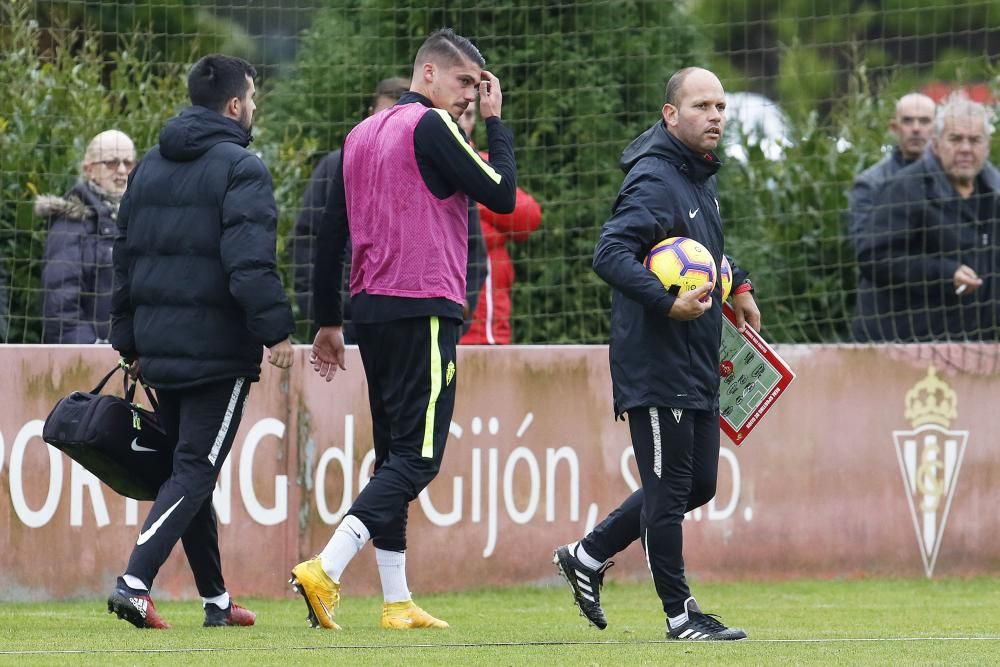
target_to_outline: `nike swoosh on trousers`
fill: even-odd
[[[150,539],[151,539],[156,532],[169,516],[179,505],[183,501],[185,496],[183,496],[151,525],[148,530],[141,532],[137,541],[137,545],[142,545]]]

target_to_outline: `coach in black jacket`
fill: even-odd
[[[916,162],[900,171],[881,193],[871,217],[871,234],[863,238],[859,248],[860,265],[877,289],[886,290],[893,298],[890,311],[883,314],[883,330],[891,327],[898,341],[997,341],[1000,304],[1000,250],[996,247],[1000,234],[1000,173],[987,160],[992,129],[984,106],[963,98],[954,98],[939,107],[929,150]]]
[[[276,209],[269,172],[259,158],[248,150],[254,102],[253,66],[237,58],[212,54],[194,64],[188,82],[192,105],[166,124],[157,147],[152,148],[132,174],[120,211],[114,253],[115,283],[112,306],[112,344],[128,361],[136,360],[145,379],[158,390],[160,416],[169,435],[176,437],[173,476],[162,486],[141,531],[127,567],[108,600],[108,609],[139,627],[167,627],[153,607],[149,592],[155,577],[177,540],[181,539],[205,607],[205,625],[252,625],[255,615],[230,601],[222,576],[212,492],[239,425],[250,384],[259,378],[263,346],[270,347],[270,364],[287,369],[292,363],[292,314],[276,271]]]
[[[580,611],[599,628],[607,624],[599,599],[600,586],[612,556],[642,535],[655,586],[668,619],[667,637],[678,639],[743,639],[746,635],[701,612],[684,579],[681,524],[684,514],[709,501],[715,493],[720,441],[718,398],[720,380],[719,352],[722,329],[721,281],[678,295],[669,294],[657,277],[642,265],[652,246],[669,237],[687,236],[705,245],[719,267],[724,254],[724,240],[714,176],[722,164],[713,152],[720,141],[725,122],[725,98],[721,83],[711,71],[689,67],[674,74],[667,85],[663,119],[637,138],[624,152],[621,164],[627,175],[595,249],[593,265],[596,272],[613,287],[610,352],[615,416],[627,414],[632,443],[643,486],[580,542],[556,549],[555,561],[570,582]],[[733,302],[739,326],[759,329],[759,315],[745,271],[734,265]]]

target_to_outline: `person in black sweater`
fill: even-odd
[[[317,332],[310,357],[315,370],[329,382],[345,364],[341,294],[343,253],[349,235],[352,247],[350,291],[352,316],[368,386],[376,469],[319,555],[292,567],[292,585],[304,596],[311,623],[331,630],[339,627],[334,618],[343,571],[369,540],[373,543],[384,596],[381,627],[403,629],[447,627],[447,623],[428,614],[413,602],[406,580],[407,507],[437,474],[444,456],[458,380],[456,345],[467,308],[466,291],[469,198],[476,199],[503,213],[513,210],[517,176],[512,133],[501,121],[502,93],[498,78],[484,68],[484,58],[469,40],[446,28],[431,34],[417,52],[410,89],[396,105],[362,121],[346,138],[340,166],[335,170],[329,222],[318,229],[314,303]],[[488,137],[491,161],[485,162],[470,145],[455,120],[478,95]]]

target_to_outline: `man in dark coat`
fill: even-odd
[[[43,297],[43,342],[53,344],[68,343],[89,344],[107,342],[111,323],[112,251],[120,202],[127,185],[127,178],[135,164],[135,150],[131,138],[117,130],[107,130],[94,137],[88,145],[81,167],[82,177],[65,196],[42,195],[35,201],[34,214],[49,220],[42,273]]]
[[[900,171],[880,192],[870,218],[870,232],[859,246],[862,270],[868,270],[874,287],[893,296],[892,309],[882,314],[884,328],[891,327],[899,341],[995,341],[1000,314],[1000,252],[996,249],[1000,231],[1000,173],[987,161],[992,127],[986,108],[959,95],[950,99],[937,110],[930,148],[918,161]]]
[[[570,585],[578,608],[599,629],[608,624],[598,598],[610,557],[641,537],[655,586],[667,619],[666,637],[681,640],[736,640],[746,638],[744,631],[727,627],[714,616],[702,613],[684,577],[682,523],[684,514],[708,502],[715,495],[720,445],[719,406],[719,350],[722,331],[722,283],[718,280],[690,291],[671,293],[643,263],[652,248],[665,238],[681,236],[696,240],[708,249],[719,267],[726,249],[714,178],[722,163],[715,153],[725,125],[725,93],[716,75],[701,68],[686,68],[674,74],[667,83],[662,119],[631,143],[621,158],[626,177],[594,251],[594,271],[613,287],[610,353],[615,417],[626,415],[642,486],[580,542],[557,548],[553,560]],[[740,331],[748,325],[759,330],[760,317],[746,272],[733,263],[733,305]]]
[[[155,577],[179,538],[182,542],[205,609],[205,626],[252,625],[256,615],[231,601],[222,576],[216,520],[211,495],[237,432],[251,383],[259,379],[263,347],[268,347],[270,364],[288,369],[294,353],[288,338],[293,329],[292,313],[276,271],[276,209],[269,172],[260,159],[248,149],[254,104],[254,67],[239,58],[213,54],[199,60],[190,71],[188,86],[192,105],[167,123],[158,140],[133,173],[121,207],[114,251],[115,279],[111,343],[158,391],[161,418],[168,434],[176,440],[172,477],[162,486],[139,535],[126,570],[108,599],[108,610],[138,627],[167,628],[153,607],[149,592]]]
[[[871,233],[869,220],[876,197],[882,188],[903,168],[921,158],[930,139],[935,107],[933,99],[918,93],[910,93],[902,97],[897,103],[894,117],[890,123],[890,131],[897,137],[897,143],[893,150],[881,160],[857,176],[849,195],[849,235],[856,252]],[[892,304],[897,298],[887,290],[874,288],[871,278],[871,267],[862,263],[857,288],[857,314],[852,324],[852,337],[858,342],[896,340],[895,332],[881,326],[892,322],[884,316],[892,310]]]

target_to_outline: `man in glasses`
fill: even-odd
[[[128,177],[135,164],[135,149],[131,138],[119,130],[111,129],[98,134],[88,143],[82,163],[80,179],[65,196],[42,195],[35,201],[35,214],[50,221],[44,253],[43,283],[43,342],[48,343],[79,343],[86,344],[108,342],[112,286],[112,251],[116,230],[116,220],[121,199],[126,189]]]

